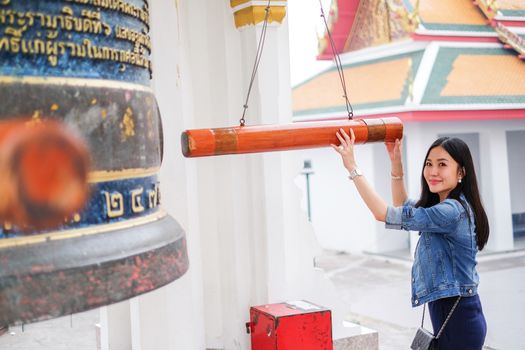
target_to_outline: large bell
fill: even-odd
[[[162,132],[160,116],[155,97],[150,87],[151,70],[148,2],[143,0],[109,1],[89,0],[2,0],[0,7],[0,121],[22,117],[35,121],[53,119],[61,122],[84,138],[91,156],[90,197],[84,209],[64,219],[64,223],[52,231],[21,228],[5,222],[0,225],[0,325],[35,321],[82,311],[120,301],[158,288],[182,276],[188,268],[185,234],[176,221],[161,209],[158,174],[162,158]]]

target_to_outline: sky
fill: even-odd
[[[309,78],[330,65],[330,61],[317,61],[316,57],[318,53],[317,47],[318,43],[317,39],[318,33],[324,33],[324,23],[320,15],[320,1],[318,0],[288,0],[288,17],[290,50],[290,63],[291,84],[294,86]],[[322,1],[325,14],[328,15],[331,0],[321,0]]]

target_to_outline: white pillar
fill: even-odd
[[[196,3],[173,1],[156,1],[150,3],[152,46],[153,44],[153,69],[154,79],[152,83],[159,106],[164,127],[164,157],[160,175],[163,208],[178,221],[186,232],[187,247],[190,261],[190,267],[187,273],[173,283],[128,302],[101,309],[101,334],[103,349],[111,350],[166,349],[205,349],[202,273],[200,246],[199,219],[198,205],[194,195],[196,183],[196,168],[195,163],[188,162],[181,156],[180,133],[189,122],[193,123],[193,100],[189,48],[192,43],[191,23],[199,22],[200,13],[195,14],[187,9]],[[128,327],[120,330],[116,325]]]
[[[406,136],[406,142],[404,145],[406,148],[407,161],[405,165],[405,179],[407,186],[408,197],[416,200],[420,197],[421,191],[421,172],[426,153],[431,143],[437,138],[437,134],[433,131],[429,131],[425,124],[418,122],[412,123],[405,123],[406,130],[404,132]],[[411,256],[413,256],[419,237],[419,233],[414,231],[410,231],[410,244]]]
[[[512,250],[514,245],[513,238],[512,217],[510,191],[509,168],[507,153],[506,133],[504,129],[494,128],[480,133],[480,155],[481,175],[483,186],[481,189],[484,206],[489,220],[490,228],[490,237],[487,245],[487,249],[498,251]]]
[[[293,152],[186,159],[181,154],[179,136],[184,129],[238,125],[259,38],[260,26],[249,26],[240,30],[235,27],[232,11],[228,2],[194,0],[186,2],[162,1],[151,3],[154,79],[153,84],[164,123],[164,160],[161,171],[163,207],[180,222],[187,235],[190,269],[184,276],[170,285],[138,298],[128,310],[132,330],[141,334],[126,337],[133,349],[250,349],[249,340],[244,324],[249,320],[249,306],[298,298],[341,310],[335,291],[327,278],[313,267],[313,259],[318,247],[305,213],[301,211],[299,193],[292,181],[300,169]],[[286,24],[269,26],[258,78],[253,89],[247,116],[247,125],[291,122],[291,95],[289,79],[288,32]],[[334,314],[334,332],[337,336],[337,326],[342,317]]]
[[[101,333],[100,340],[101,350],[126,350],[132,348],[131,341],[130,311],[129,306],[129,301],[125,301],[123,302],[100,308],[100,319]]]

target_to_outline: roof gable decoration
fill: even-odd
[[[366,48],[374,47],[407,39],[417,26],[417,11],[410,12],[406,10],[402,0],[369,0],[360,2],[344,47],[344,52],[354,52]]]
[[[480,8],[480,9],[486,17],[490,20],[496,17],[498,8],[497,9],[497,4],[496,0],[477,0],[473,2]]]
[[[500,39],[504,44],[504,48],[513,48],[517,52],[520,59],[525,59],[525,40],[521,37],[515,33],[511,31],[505,26],[500,23],[495,26],[496,33],[497,32]]]
[[[485,16],[491,21],[508,21],[517,23],[521,22],[523,24],[525,21],[525,3],[521,0],[475,0],[474,4],[478,6]]]
[[[394,0],[386,0],[389,10],[395,15],[394,17],[399,20],[400,24],[405,31],[409,33],[414,33],[421,23],[421,19],[419,13],[419,0],[416,3],[411,12],[405,6],[396,4]]]
[[[325,14],[329,30],[332,36],[337,53],[343,52],[345,43],[352,26],[357,10],[359,4],[359,0],[332,0],[328,14]],[[332,59],[334,54],[329,43],[328,32],[325,32],[318,37],[318,59]]]
[[[338,16],[338,9],[337,0],[332,0],[330,6],[328,13],[327,19],[328,30],[333,33],[334,24],[337,20]],[[326,51],[328,47],[329,41],[326,30],[321,34],[318,33],[318,52],[320,56]]]

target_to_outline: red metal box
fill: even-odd
[[[251,333],[251,350],[333,350],[332,340],[331,311],[325,308],[306,301],[295,301],[289,302],[250,307],[250,321],[246,324],[248,333]]]

